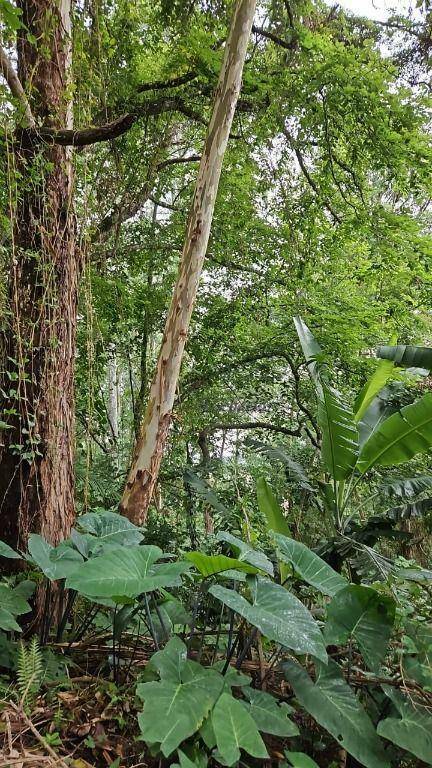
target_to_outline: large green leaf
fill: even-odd
[[[7,631],[16,631],[20,632],[21,629],[14,618],[20,615],[28,613],[31,609],[28,603],[17,588],[12,588],[5,584],[0,584],[0,629]]]
[[[13,550],[8,544],[0,540],[0,557],[2,557],[10,559],[21,559],[21,555]]]
[[[414,477],[390,479],[380,484],[378,487],[381,492],[389,496],[395,496],[404,499],[412,498],[413,497],[432,488],[432,475],[419,475]]]
[[[152,545],[135,547],[119,547],[86,562],[68,578],[66,586],[91,597],[109,598],[124,597],[137,597],[139,594],[180,583],[180,576],[190,567],[189,563],[183,562],[155,564],[163,554],[159,547]]]
[[[295,596],[281,586],[261,578],[256,578],[251,586],[252,598],[252,604],[237,592],[218,585],[212,586],[209,591],[215,597],[244,618],[251,624],[256,627],[268,638],[300,654],[305,654],[309,653],[326,662],[327,656],[322,635],[316,623],[307,609]]]
[[[285,676],[293,688],[296,697],[302,707],[324,728],[335,738],[337,742],[367,768],[390,768],[389,762],[371,721],[352,690],[343,678],[340,668],[335,662],[329,661],[328,665],[317,663],[317,675],[315,685],[306,672],[296,662],[288,661],[283,665]]]
[[[393,361],[397,366],[404,367],[409,367],[425,369],[431,371],[432,369],[432,348],[412,345],[385,345],[378,347],[377,356],[384,359]]]
[[[261,512],[267,519],[268,527],[271,531],[277,532],[290,536],[290,531],[288,523],[276,498],[270,486],[264,478],[259,478],[257,482],[257,498],[259,507]]]
[[[358,431],[354,421],[354,417],[351,407],[345,402],[340,393],[323,381],[322,388],[322,397],[318,402],[318,422],[322,432],[322,445],[321,454],[324,467],[334,480],[343,480],[350,474],[356,462],[358,454]]]
[[[416,455],[424,453],[430,450],[432,446],[432,394],[427,393],[418,401],[405,407],[385,420],[376,431],[366,442],[362,447],[357,464],[358,470],[363,474],[374,466],[388,466],[406,462]]]
[[[379,593],[370,587],[359,585],[349,585],[337,593],[327,607],[327,621],[325,629],[325,637],[328,644],[337,644],[344,643],[352,638],[356,640],[367,664],[377,671],[386,653],[395,617],[395,602],[389,597]]]
[[[277,545],[277,553],[279,558],[292,565],[297,574],[306,582],[316,588],[324,594],[332,596],[348,584],[347,580],[335,571],[323,560],[302,543],[287,537],[280,534],[275,534],[275,538]]]
[[[13,615],[8,611],[2,607],[0,607],[0,629],[7,631],[13,631],[20,632],[22,631],[19,625],[16,621]]]
[[[301,317],[294,317],[294,323],[303,353],[305,358],[309,373],[319,393],[321,388],[322,366],[324,362],[324,356],[323,351],[308,327]]]
[[[398,711],[399,716],[391,716],[379,722],[377,730],[378,734],[414,755],[420,760],[432,766],[432,716],[420,707],[415,707],[399,693],[384,686],[385,692],[389,695]]]
[[[273,532],[281,533],[290,537],[290,531],[288,523],[278,502],[270,486],[264,478],[259,478],[257,482],[257,497],[259,509],[267,521],[268,529]],[[281,581],[284,582],[288,575],[289,571],[283,563],[279,563]]]
[[[289,766],[293,768],[319,768],[316,762],[306,754],[297,752],[292,752],[285,750],[284,753],[289,762]]]
[[[168,642],[163,650],[159,651],[152,655],[150,662],[152,668],[156,669],[161,679],[177,683],[181,682],[181,672],[187,659],[187,647],[178,636],[173,636]]]
[[[284,737],[291,737],[299,734],[298,726],[289,719],[289,714],[294,710],[283,702],[279,704],[273,695],[251,688],[244,689],[244,694],[249,701],[248,705],[244,702],[259,731],[269,734]]]
[[[224,765],[231,766],[239,761],[241,748],[256,758],[267,758],[268,754],[264,743],[253,719],[241,702],[235,699],[229,694],[223,693],[215,705],[212,715],[212,724],[216,740],[218,751]]]
[[[224,555],[208,555],[199,551],[188,552],[183,556],[195,566],[202,576],[207,577],[229,570],[237,570],[249,574],[256,574],[258,569],[247,563],[234,558],[228,557]]]
[[[37,534],[30,534],[28,542],[28,550],[31,557],[47,578],[52,581],[66,578],[75,572],[80,568],[83,563],[83,558],[80,553],[64,542],[54,547],[41,536]]]
[[[354,418],[356,422],[360,421],[372,402],[386,384],[393,372],[395,363],[391,360],[382,360],[379,364],[375,371],[365,384],[356,399],[354,406]]]
[[[87,513],[77,518],[77,524],[87,533],[91,534],[105,543],[116,544],[127,546],[134,546],[139,544],[144,537],[142,530],[136,526],[124,516],[117,513],[103,510]]]
[[[390,509],[384,514],[389,518],[397,523],[401,520],[426,517],[432,512],[432,498],[426,498],[412,503],[401,506],[398,506]]]
[[[159,682],[142,683],[137,686],[137,694],[144,702],[144,711],[137,716],[144,740],[149,744],[160,743],[160,748],[165,758],[187,738],[193,735],[200,727],[214,705],[223,689],[224,681],[223,676],[215,670],[205,668],[195,662],[186,660],[179,667],[180,680],[163,679]]]
[[[231,545],[238,560],[246,562],[271,576],[273,576],[274,571],[272,562],[269,559],[263,552],[253,549],[251,545],[242,541],[242,540],[228,532],[224,531],[220,531],[216,537],[216,541],[223,541]]]
[[[406,580],[428,585],[432,582],[432,571],[424,568],[419,568],[415,567],[411,568],[403,568],[395,566],[393,569],[393,573],[399,578]]]
[[[399,405],[395,401],[395,394],[393,391],[395,384],[393,382],[393,388],[385,387],[380,394],[376,396],[367,409],[358,423],[359,435],[359,441],[360,451],[364,444],[379,428],[383,422],[399,409]]]

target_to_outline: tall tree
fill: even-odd
[[[14,545],[25,540],[29,531],[39,531],[54,544],[68,535],[74,518],[73,470],[75,328],[80,257],[76,245],[75,221],[72,200],[74,179],[70,147],[38,141],[37,132],[16,131],[10,151],[14,177],[9,179],[11,191],[17,185],[11,216],[13,221],[11,270],[9,284],[10,322],[2,338],[3,363],[1,377],[1,389],[6,397],[2,417],[5,422],[0,449],[0,498],[2,536]],[[15,80],[15,97],[25,106],[24,113],[27,125],[45,126],[51,129],[72,129],[71,81],[71,0],[20,0],[21,22],[17,39],[18,75],[10,63],[10,70]]]
[[[171,304],[166,323],[157,365],[132,465],[120,506],[122,511],[128,518],[137,523],[144,523],[158,475],[164,448],[168,433],[183,353],[199,281],[204,262],[224,155],[241,86],[242,73],[255,10],[255,0],[238,0],[232,21],[214,101],[213,109],[202,156],[187,225],[186,236]]]

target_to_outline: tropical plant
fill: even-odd
[[[432,450],[432,395],[427,393],[415,402],[397,409],[382,392],[395,374],[394,357],[382,361],[350,407],[346,399],[331,383],[331,372],[321,348],[302,318],[295,318],[295,324],[309,374],[313,382],[318,403],[317,419],[322,435],[320,454],[321,474],[313,478],[281,448],[273,449],[267,446],[267,451],[289,468],[296,464],[295,471],[291,471],[291,480],[306,491],[311,504],[315,506],[326,523],[328,539],[317,551],[340,569],[344,561],[349,559],[351,567],[356,572],[369,568],[376,578],[385,578],[393,567],[391,562],[373,549],[381,538],[409,538],[409,534],[396,528],[402,520],[427,516],[432,506],[432,499],[420,498],[432,485],[432,476],[424,475],[383,478],[379,473],[384,468],[407,464],[411,459]],[[378,497],[390,500],[396,497],[411,502],[396,506],[386,505],[386,511],[364,517],[360,512],[373,508],[373,501]],[[369,491],[371,483],[375,483],[374,492]]]

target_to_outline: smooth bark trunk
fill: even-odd
[[[212,115],[201,160],[192,204],[188,220],[186,236],[173,297],[167,319],[156,370],[132,465],[120,506],[121,511],[133,522],[141,524],[145,521],[157,478],[168,433],[183,353],[198,285],[206,252],[223,159],[240,90],[242,74],[255,8],[255,0],[238,0],[234,13],[215,96]]]
[[[75,221],[72,204],[73,174],[70,148],[55,145],[17,143],[12,148],[17,184],[13,238],[9,287],[10,321],[2,336],[2,355],[0,381],[2,396],[2,419],[8,426],[0,435],[0,521],[3,538],[14,546],[25,546],[29,532],[39,532],[54,544],[68,536],[74,519],[73,447],[74,441],[74,366],[79,260],[75,246]],[[70,0],[20,0],[24,28],[18,32],[18,74],[37,123],[51,127],[72,127],[69,81],[71,54]]]

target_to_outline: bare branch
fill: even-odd
[[[266,422],[258,421],[250,422],[228,423],[227,424],[221,423],[213,424],[206,427],[202,430],[207,433],[222,430],[238,430],[261,429],[280,433],[291,436],[301,436],[301,431],[300,427],[292,429]]]
[[[322,198],[321,191],[309,172],[307,168],[302,155],[295,140],[286,128],[283,128],[283,132],[288,141],[291,148],[295,154],[301,170],[308,183],[319,199],[322,199],[325,207],[331,215],[334,221],[339,224],[341,223],[341,219],[337,213],[333,209],[329,201]]]
[[[0,70],[8,85],[13,97],[19,102],[22,108],[25,122],[28,126],[33,128],[35,125],[35,121],[25,92],[11,61],[10,60],[4,48],[0,44]]]
[[[297,40],[295,38],[288,42],[280,38],[273,33],[255,25],[253,25],[252,30],[254,33],[259,35],[270,40],[279,46],[287,50],[294,50],[297,46]]]
[[[166,167],[173,165],[191,162],[199,162],[201,158],[199,155],[190,155],[192,156],[178,157],[172,157],[160,162],[157,167],[157,170],[161,170]]]

